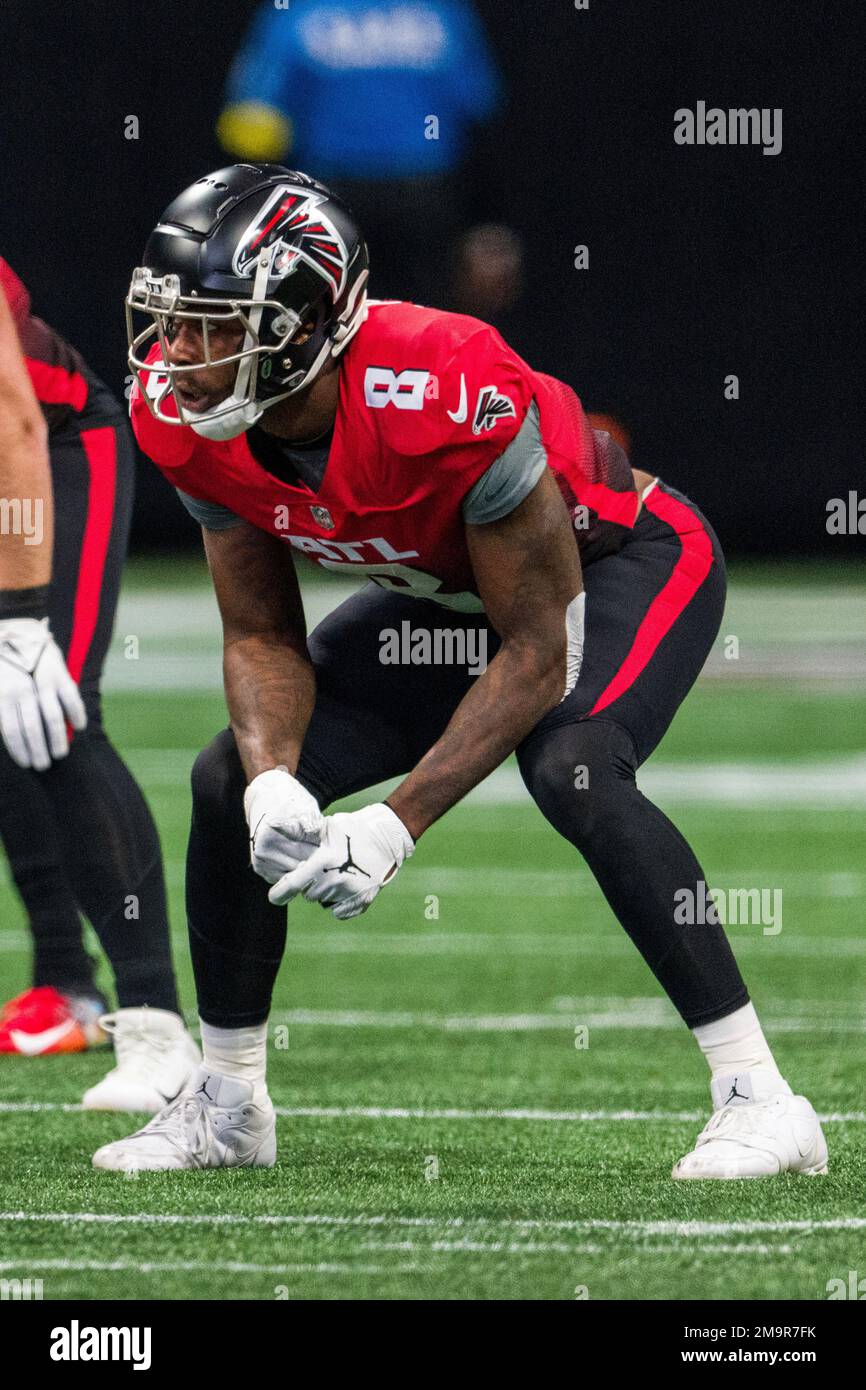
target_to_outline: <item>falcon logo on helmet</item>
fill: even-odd
[[[325,202],[325,196],[282,185],[277,189],[244,233],[233,258],[233,271],[240,276],[250,275],[263,250],[276,247],[272,265],[273,275],[287,275],[301,259],[331,279],[335,301],[342,289],[347,265],[346,248],[338,232],[326,215],[318,211],[319,205]]]

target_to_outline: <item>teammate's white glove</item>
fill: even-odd
[[[244,807],[250,831],[251,863],[256,873],[272,884],[300,865],[320,845],[319,837],[324,818],[314,798],[285,767],[280,766],[260,774],[247,786],[244,797]]]
[[[414,841],[398,816],[385,803],[377,803],[353,813],[339,813],[324,817],[321,832],[321,845],[303,864],[283,876],[269,892],[269,900],[278,906],[287,903],[300,892],[309,900],[331,908],[336,919],[345,920],[361,914],[368,908],[384,885],[392,880],[400,866],[414,852]]]
[[[16,764],[42,771],[51,765],[52,760],[66,756],[69,750],[66,722],[79,731],[86,727],[87,715],[78,687],[67,669],[64,658],[50,631],[48,618],[7,618],[0,621],[0,731],[9,753]]]

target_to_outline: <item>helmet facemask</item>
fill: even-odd
[[[303,322],[303,316],[272,299],[257,296],[255,284],[252,296],[246,299],[182,294],[178,275],[153,276],[146,266],[135,269],[126,301],[126,311],[129,363],[143,396],[154,417],[167,424],[188,425],[208,438],[231,438],[253,425],[267,406],[283,398],[282,394],[265,401],[257,401],[259,378],[268,379],[272,375],[274,358],[285,352]],[[234,384],[228,396],[202,415],[186,409],[176,387],[179,380],[193,373],[236,363]],[[202,340],[202,361],[177,366],[170,362],[169,347],[175,324],[179,319],[197,323]],[[226,356],[214,356],[211,350],[211,327],[215,323],[235,325],[244,333],[239,348]],[[160,361],[148,364],[145,358],[156,343],[160,349]],[[134,314],[144,314],[150,322],[137,332]],[[164,409],[169,399],[173,402],[176,414]],[[267,285],[267,265],[262,272]]]
[[[322,332],[323,306],[311,304],[299,313],[274,299],[253,297],[244,299],[181,295],[178,275],[154,277],[145,266],[135,269],[126,302],[128,361],[146,403],[154,417],[166,424],[191,426],[201,436],[215,440],[231,439],[255,424],[267,408],[307,387],[319,374],[329,356],[338,356],[367,315],[362,284],[345,321],[331,335]],[[193,373],[237,363],[234,384],[228,396],[204,413],[195,413],[186,408],[177,390],[178,380]],[[201,362],[173,365],[168,354],[175,320],[189,320],[199,324],[203,353]],[[210,324],[237,324],[244,336],[237,351],[217,358],[211,353]],[[310,320],[316,325],[307,342],[293,347],[292,340]],[[161,361],[149,363],[145,359],[154,345],[159,344]],[[151,321],[137,333],[134,314],[145,314]],[[176,413],[167,413],[165,405],[171,399]]]

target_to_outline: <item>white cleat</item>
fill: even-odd
[[[116,1065],[102,1080],[83,1095],[83,1107],[91,1110],[157,1113],[184,1090],[200,1061],[200,1054],[181,1017],[168,1011],[144,1007],[121,1009],[100,1019],[101,1025],[114,1039]]]
[[[731,1179],[764,1177],[789,1172],[821,1176],[829,1171],[827,1147],[817,1115],[807,1098],[793,1095],[789,1086],[776,1072],[768,1068],[756,1068],[751,1071],[715,1078],[711,1084],[714,1112],[698,1138],[694,1150],[675,1163],[671,1176],[676,1179]]]
[[[188,1090],[138,1131],[128,1137],[103,1146],[93,1156],[93,1166],[100,1169],[127,1172],[181,1170],[242,1166],[274,1166],[276,1155],[275,1115],[270,1100],[254,1104],[253,1088],[250,1083],[211,1072],[202,1066],[197,1071]]]

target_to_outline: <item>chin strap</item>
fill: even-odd
[[[209,420],[201,420],[191,424],[192,430],[199,436],[215,442],[223,442],[233,439],[253,426],[262,415],[264,407],[254,402],[238,400],[235,393],[222,404],[220,416]]]

